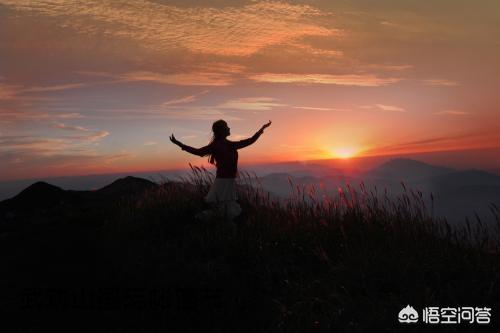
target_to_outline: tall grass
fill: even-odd
[[[205,300],[198,301],[200,308],[193,313],[176,312],[175,316],[195,316],[215,329],[222,330],[288,332],[331,331],[401,330],[396,321],[398,311],[408,304],[422,308],[426,306],[499,306],[500,288],[498,282],[500,276],[499,243],[498,235],[488,233],[480,220],[470,221],[465,228],[452,228],[445,219],[433,217],[433,207],[426,207],[423,193],[402,185],[403,193],[394,199],[386,191],[368,190],[362,182],[356,187],[349,185],[339,189],[336,196],[321,194],[317,188],[298,186],[289,181],[294,194],[286,201],[276,200],[260,186],[257,176],[242,172],[239,178],[239,200],[244,212],[236,221],[238,227],[235,232],[216,219],[205,223],[196,222],[194,214],[203,209],[203,198],[213,180],[213,175],[204,168],[191,166],[192,173],[178,181],[165,179],[157,188],[146,192],[143,196],[118,203],[115,216],[103,228],[103,243],[114,262],[117,278],[122,284],[198,288],[202,286],[216,289],[220,294],[216,306]],[[492,209],[498,222],[498,208],[493,204]],[[174,316],[171,311],[161,314],[169,318]]]

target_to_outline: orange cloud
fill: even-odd
[[[165,74],[146,71],[137,71],[120,75],[119,81],[124,82],[146,81],[164,84],[191,86],[224,86],[231,85],[235,80],[232,75],[224,73],[208,72],[193,72],[183,73]]]
[[[11,122],[12,121],[20,121],[39,120],[62,119],[74,119],[83,118],[84,116],[79,113],[52,113],[32,111],[16,111],[5,109],[0,109],[0,120]]]
[[[455,110],[444,110],[446,111],[441,111],[433,113],[436,115],[443,115],[460,116],[469,115],[470,113],[470,112]]]
[[[145,70],[120,73],[101,72],[89,71],[75,71],[75,73],[85,76],[105,78],[109,80],[90,83],[86,85],[95,84],[112,84],[128,82],[152,82],[160,84],[167,84],[185,86],[226,86],[234,84],[237,79],[243,76],[245,67],[240,65],[220,62],[209,62],[201,64],[192,64],[188,66],[180,66],[173,71],[168,73],[157,71],[149,71]],[[180,102],[186,102],[186,100],[176,100],[169,103],[176,104]],[[197,95],[203,95],[209,91],[205,90]],[[186,98],[194,100],[197,96],[185,97]]]
[[[108,131],[95,131],[79,126],[73,126],[60,123],[55,123],[54,127],[62,130],[79,133],[76,135],[57,137],[47,137],[31,135],[13,135],[0,137],[0,156],[5,155],[53,156],[52,155],[73,153],[82,154],[95,154],[94,146],[97,141],[109,135]]]
[[[264,111],[273,109],[275,107],[279,107],[286,106],[285,104],[277,103],[277,99],[266,97],[251,97],[249,98],[241,98],[227,101],[218,105],[217,107],[223,109],[249,110],[252,111]]]
[[[197,100],[199,95],[203,95],[209,92],[209,90],[205,90],[198,94],[192,95],[191,95],[179,98],[169,100],[161,104],[161,106],[168,106],[181,104],[185,104],[193,102]]]
[[[26,153],[41,155],[51,155],[65,150],[69,148],[68,144],[64,139],[58,138],[44,138],[28,136],[5,136],[0,138],[0,154],[11,153],[17,154]]]
[[[299,109],[315,111],[335,111],[346,112],[350,111],[349,109],[337,108],[320,107],[302,106],[293,106],[294,109]]]
[[[93,85],[98,84],[114,83],[116,81],[104,81],[102,82],[84,82],[61,84],[56,85],[38,86],[33,86],[13,85],[0,83],[0,101],[5,100],[37,101],[51,100],[55,100],[58,98],[38,96],[34,96],[26,95],[28,93],[43,93],[47,92],[60,91],[80,88]]]
[[[403,108],[397,106],[381,104],[376,104],[375,106],[379,109],[383,111],[396,112],[404,112],[407,111]]]
[[[0,82],[0,101],[3,100],[8,100],[16,98],[16,96],[19,92],[22,87],[18,85],[11,85],[3,83]]]
[[[477,149],[491,147],[498,147],[496,134],[480,133],[474,133],[470,133],[430,138],[408,142],[400,143],[392,145],[373,148],[364,152],[365,156],[381,155],[402,154],[439,151],[446,151],[468,149]]]
[[[91,130],[81,126],[76,126],[68,125],[61,123],[57,123],[53,126],[61,130],[86,133],[82,135],[72,136],[67,136],[63,139],[68,139],[81,141],[94,142],[111,134],[107,131],[97,131]]]
[[[264,73],[262,74],[256,74],[249,77],[252,80],[259,82],[282,83],[314,84],[329,84],[336,85],[355,86],[370,87],[383,86],[395,83],[400,81],[403,79],[397,78],[381,78],[371,74],[365,74],[359,75],[355,74],[341,75],[319,74],[297,74],[287,73],[283,74],[271,73]]]
[[[61,18],[63,27],[69,27],[86,34],[104,34],[131,39],[149,48],[159,50],[169,50],[173,48],[184,48],[192,52],[226,56],[248,56],[269,45],[295,43],[305,36],[330,36],[339,34],[338,30],[322,26],[316,22],[319,17],[327,15],[309,5],[295,5],[282,2],[266,1],[255,2],[241,7],[180,7],[139,0],[130,0],[126,2],[103,1],[99,0],[75,1],[54,0],[50,1],[34,0],[0,0],[0,3],[18,11],[27,11],[47,16]]]
[[[72,83],[68,84],[57,85],[47,86],[40,86],[28,87],[21,90],[19,91],[23,93],[28,92],[44,92],[59,91],[64,90],[75,89],[83,87],[89,85],[89,83]]]
[[[95,147],[99,140],[110,134],[106,131],[94,131],[81,126],[77,126],[55,123],[53,127],[76,134],[75,135],[50,137],[33,135],[0,135],[0,169],[2,169],[2,178],[8,178],[31,177],[50,174],[56,175],[73,174],[90,170],[96,171],[96,164],[102,171],[104,166],[118,159],[126,157],[119,154],[106,155],[97,153]]]
[[[425,85],[432,86],[459,86],[460,84],[460,83],[455,81],[444,79],[426,79],[428,80],[423,80],[423,84]]]

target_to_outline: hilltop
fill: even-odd
[[[173,330],[180,325],[186,330],[254,332],[258,331],[281,332],[345,332],[375,330],[397,332],[402,329],[396,320],[398,312],[408,304],[418,309],[428,306],[466,305],[500,307],[498,243],[482,234],[480,226],[470,225],[478,237],[465,230],[454,232],[442,221],[433,219],[423,206],[418,194],[410,190],[398,200],[384,203],[366,193],[329,199],[320,205],[305,205],[300,195],[283,205],[273,201],[261,190],[246,186],[240,188],[240,200],[245,213],[233,229],[222,218],[202,223],[194,219],[194,214],[204,208],[202,200],[211,180],[202,170],[196,169],[191,181],[154,184],[144,180],[127,177],[99,190],[84,193],[83,207],[74,202],[66,205],[66,195],[75,195],[44,183],[29,188],[10,202],[34,202],[39,194],[56,199],[48,216],[45,209],[23,216],[26,227],[3,233],[0,248],[3,265],[1,269],[3,298],[0,304],[9,318],[19,318],[18,327],[28,330],[42,326],[53,327],[57,326],[101,332],[128,329],[158,331]],[[74,296],[83,290],[94,297],[94,304],[66,303],[59,299],[48,305],[41,297],[43,311],[20,310],[18,291],[36,287],[44,293],[54,288]],[[118,296],[104,300],[98,290],[107,290]],[[28,224],[28,220],[38,220],[38,213],[44,215],[45,223]],[[130,291],[141,292],[130,299]],[[64,316],[60,316],[61,307],[66,310]],[[104,318],[108,326],[99,326]]]

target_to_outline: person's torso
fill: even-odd
[[[235,178],[237,174],[237,169],[238,153],[232,144],[228,141],[220,141],[214,143],[213,151],[217,169],[216,174],[216,178]]]

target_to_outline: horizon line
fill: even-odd
[[[474,148],[430,151],[413,152],[409,153],[395,154],[387,154],[367,155],[355,156],[346,159],[337,157],[313,159],[299,160],[298,159],[269,162],[242,162],[240,166],[253,166],[276,165],[288,163],[321,162],[336,161],[344,163],[348,163],[351,161],[366,159],[379,158],[383,159],[385,158],[390,159],[405,158],[405,156],[416,155],[434,154],[439,153],[467,151],[479,151],[500,149],[500,146],[496,147]],[[57,176],[44,176],[24,178],[4,179],[0,179],[0,183],[9,182],[45,179],[84,177],[100,176],[124,174],[130,174],[164,172],[184,172],[190,169],[189,165],[198,166],[188,162],[186,167],[182,168],[153,169],[147,170],[131,170],[108,172],[96,173],[80,174]],[[410,159],[407,156],[406,159]]]

